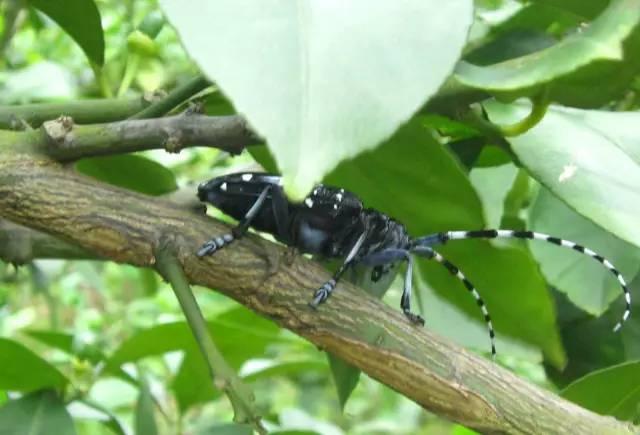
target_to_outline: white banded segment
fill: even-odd
[[[538,232],[517,230],[505,230],[500,229],[496,230],[462,231],[451,231],[438,234],[439,239],[444,243],[448,240],[459,240],[477,238],[483,238],[487,239],[498,238],[532,239],[545,241],[559,246],[566,247],[584,254],[596,260],[606,267],[616,278],[622,289],[625,300],[625,310],[621,320],[614,327],[614,332],[618,331],[626,320],[630,317],[631,311],[631,296],[626,283],[622,275],[614,266],[611,262],[591,249],[571,241]]]
[[[435,251],[433,251],[433,259],[444,266],[450,273],[461,281],[465,287],[473,296],[483,315],[488,330],[491,343],[491,352],[492,358],[495,358],[496,353],[495,340],[495,335],[490,314],[483,300],[478,292],[473,285],[455,265],[443,257],[442,255]]]

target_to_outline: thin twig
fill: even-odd
[[[164,115],[174,108],[210,85],[210,81],[203,76],[199,75],[180,86],[176,88],[163,98],[157,102],[130,117],[130,119],[138,119],[155,118]]]
[[[161,243],[161,245],[156,254],[157,263],[156,268],[161,275],[169,282],[179,302],[200,349],[205,359],[215,387],[223,391],[229,399],[234,410],[234,421],[241,423],[251,423],[259,434],[267,434],[261,423],[255,406],[253,394],[250,390],[240,379],[228,364],[210,336],[206,322],[202,314],[180,263],[172,251],[170,242]]]
[[[126,118],[152,104],[153,97],[138,97],[125,99],[91,99],[71,101],[62,103],[43,103],[0,106],[0,129],[21,129],[24,123],[34,128],[38,127],[47,120],[52,120],[64,115],[73,118],[77,124],[85,124],[116,121]]]

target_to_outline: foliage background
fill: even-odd
[[[640,269],[639,231],[617,216],[617,209],[639,206],[638,130],[640,81],[636,56],[628,55],[614,66],[595,58],[570,75],[552,76],[552,65],[582,61],[577,57],[535,59],[527,77],[514,77],[514,89],[495,89],[495,83],[477,83],[484,75],[458,68],[459,80],[500,98],[483,106],[490,120],[504,125],[526,116],[526,102],[512,103],[515,97],[535,95],[544,82],[552,101],[587,110],[576,111],[553,105],[537,128],[508,142],[487,133],[474,119],[450,119],[423,110],[381,147],[338,166],[326,180],[359,193],[366,203],[403,220],[413,234],[486,227],[529,228],[584,243],[606,256],[631,280]],[[249,433],[247,428],[231,424],[232,411],[225,397],[207,385],[206,370],[171,290],[151,271],[106,262],[38,260],[20,267],[0,262],[0,427],[0,434],[39,423],[59,428],[60,433]],[[540,244],[464,242],[444,250],[477,285],[492,312],[498,335],[498,363],[545,387],[563,394],[590,409],[634,421],[638,419],[638,324],[633,316],[620,335],[609,332],[623,310],[615,280],[593,261],[566,250]],[[104,33],[104,67],[99,44],[87,38],[74,21],[62,26],[45,16],[43,2],[4,1],[1,34],[6,35],[13,8],[19,7],[14,37],[0,40],[0,102],[4,105],[118,95],[126,99],[183,84],[198,73],[170,26],[164,24],[155,1],[103,1],[97,1]],[[310,344],[212,291],[196,288],[196,296],[227,359],[252,386],[269,427],[288,433],[354,434],[377,433],[471,433],[468,429],[439,420],[363,374],[352,395],[340,388],[351,378],[332,375],[324,354]],[[521,2],[480,0],[464,58],[475,65],[488,65],[548,47],[580,31],[585,22],[598,15],[607,2]],[[232,159],[224,152],[188,148],[177,154],[155,151],[78,162],[77,168],[102,180],[152,194],[163,194],[225,172],[257,168],[254,158],[247,153]],[[431,329],[484,354],[489,344],[484,326],[472,301],[439,266],[420,263],[416,299]],[[598,150],[602,150],[586,191],[570,191],[558,179],[568,168],[555,165],[565,151],[583,168]],[[232,104],[215,87],[200,96],[209,115],[234,113]],[[638,22],[624,41],[629,53],[637,53]],[[396,306],[401,291],[396,281],[384,298]],[[270,161],[261,147],[252,153],[266,167]],[[73,1],[64,6],[76,13],[89,2]],[[508,63],[490,72],[511,78]],[[632,280],[631,292],[637,294],[639,280]],[[631,115],[626,118],[609,116],[617,111]]]

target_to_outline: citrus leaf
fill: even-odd
[[[68,381],[65,376],[49,363],[19,343],[8,339],[0,338],[0,389],[23,391],[30,391],[47,387],[52,387],[59,388],[65,385]]]
[[[193,0],[187,9],[181,0],[162,0],[160,4],[180,35],[184,45],[202,69],[229,97],[236,108],[267,141],[283,175],[287,192],[295,198],[302,198],[318,180],[341,161],[373,147],[388,137],[420,107],[435,92],[450,73],[462,50],[472,18],[473,4],[471,0],[444,2],[436,0],[370,1],[308,1],[264,0],[258,8],[253,2],[229,0]]]
[[[519,160],[532,176],[573,209],[621,239],[640,247],[640,227],[636,219],[640,213],[640,136],[634,133],[640,120],[640,113],[615,113],[562,108],[558,106],[551,106],[542,121],[533,128],[520,136],[507,138]],[[529,110],[526,104],[503,105],[493,102],[484,105],[492,121],[502,124],[508,124],[525,117]]]
[[[171,192],[177,189],[175,177],[170,170],[158,163],[145,157],[137,155],[114,155],[116,156],[95,157],[81,160],[76,163],[76,169],[81,173],[114,185],[150,195],[160,195]]]
[[[622,294],[618,280],[609,270],[591,258],[583,254],[544,243],[532,242],[529,247],[540,265],[543,273],[550,284],[567,295],[572,302],[590,314],[601,315],[614,299],[620,298]],[[608,259],[628,280],[640,270],[640,249],[620,240],[585,218],[576,213],[546,189],[541,188],[531,208],[529,217],[530,229],[573,241],[591,249]]]
[[[456,78],[462,83],[469,86],[487,90],[505,92],[528,88],[546,83],[574,72],[596,61],[622,61],[624,54],[623,43],[640,23],[640,0],[613,0],[605,11],[584,29],[576,32],[551,47],[523,56],[489,66],[478,66],[461,61],[456,69]]]
[[[59,25],[75,40],[85,53],[89,60],[101,67],[104,62],[104,52],[105,46],[104,37],[99,10],[93,0],[27,0],[30,4],[41,11],[48,16]]]
[[[10,401],[0,408],[0,433],[4,435],[14,434],[49,435],[54,430],[56,435],[75,435],[76,431],[72,420],[61,399],[53,391],[40,391],[23,397],[17,400]]]
[[[618,365],[601,370],[593,372],[574,382],[561,392],[561,396],[595,412],[606,415],[610,415],[623,420],[631,420],[638,417],[638,407],[640,403],[640,362],[636,361]]]

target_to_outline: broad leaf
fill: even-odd
[[[65,376],[49,363],[17,342],[8,339],[0,338],[0,389],[23,391],[30,391],[47,387],[60,388],[64,386],[68,381]]]
[[[514,152],[530,174],[573,209],[621,239],[640,247],[640,228],[637,218],[640,214],[640,138],[635,132],[640,121],[640,113],[616,113],[570,109],[552,106],[539,124],[522,135],[508,139]],[[493,102],[485,105],[492,121],[502,124],[512,123],[525,116],[529,109],[525,104],[504,105]]]
[[[61,26],[78,44],[92,62],[100,67],[104,62],[104,52],[105,46],[100,14],[98,8],[93,0],[28,0],[28,3],[32,5],[47,15]]]
[[[335,386],[337,391],[340,407],[343,411],[349,397],[357,385],[359,381],[361,370],[341,359],[328,353],[327,356]]]
[[[117,156],[98,157],[80,160],[76,164],[76,169],[84,174],[111,184],[150,195],[160,195],[171,192],[177,189],[175,177],[170,170],[158,163],[145,157],[137,155],[115,155]]]
[[[139,369],[140,385],[140,390],[135,410],[135,435],[154,435],[158,434],[158,429],[154,414],[154,405],[153,398],[143,374]]]
[[[561,394],[565,398],[595,412],[606,415],[611,415],[619,419],[626,420],[636,419],[639,415],[640,397],[640,362],[636,361],[611,367],[591,373],[569,385]]]
[[[565,293],[574,304],[591,314],[600,315],[606,310],[612,300],[623,297],[618,280],[607,268],[585,255],[566,248],[551,245],[543,242],[533,241],[530,245],[531,250],[539,263],[548,282],[559,290]],[[605,257],[629,280],[640,270],[640,249],[620,240],[572,210],[565,204],[556,198],[547,189],[541,188],[531,208],[529,217],[530,229],[570,240],[585,246]]]
[[[6,403],[0,410],[0,434],[5,435],[23,434],[36,435],[49,435],[53,432],[57,435],[75,435],[76,433],[73,422],[62,400],[54,393],[50,391],[40,391]]]
[[[285,187],[293,197],[300,198],[326,173],[343,160],[373,147],[388,137],[435,92],[450,73],[461,52],[472,18],[472,0],[443,1],[434,0],[372,1],[309,1],[263,0],[259,7],[246,0],[191,1],[188,9],[181,0],[161,0],[161,5],[180,35],[185,47],[207,75],[221,87],[238,110],[267,141],[285,178]]]
[[[640,0],[613,0],[606,10],[585,28],[575,32],[560,42],[546,49],[489,66],[478,66],[461,61],[456,69],[456,78],[462,83],[469,86],[501,93],[512,93],[512,96],[527,95],[524,91],[560,78],[568,79],[568,74],[579,73],[582,81],[589,79],[593,83],[593,77],[605,72],[600,69],[584,72],[580,69],[596,62],[608,61],[619,62],[623,61],[626,51],[630,61],[634,60],[634,49],[636,42],[632,41],[630,47],[625,47],[625,43],[640,24]],[[633,78],[633,71],[624,82]]]

